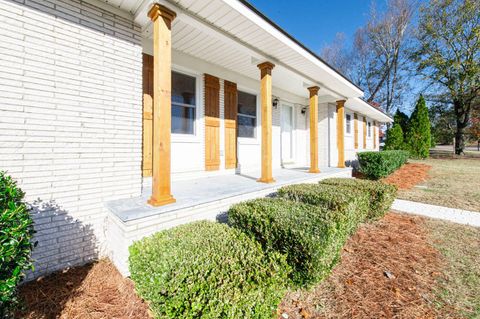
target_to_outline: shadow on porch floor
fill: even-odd
[[[322,173],[316,174],[308,173],[308,168],[293,168],[277,169],[272,172],[276,182],[269,184],[260,183],[256,181],[260,173],[258,172],[248,172],[241,174],[218,175],[210,177],[204,177],[196,179],[176,181],[172,182],[172,193],[176,200],[176,203],[158,207],[152,207],[146,203],[151,194],[151,187],[145,188],[141,197],[117,200],[107,203],[107,206],[114,215],[118,217],[121,221],[126,222],[159,214],[176,211],[220,201],[228,202],[230,200],[236,202],[235,198],[244,195],[249,198],[262,197],[269,193],[273,193],[280,187],[286,185],[305,182],[316,182],[322,179],[339,176],[344,177],[351,177],[351,168],[342,168],[325,167],[320,169]]]

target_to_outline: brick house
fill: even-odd
[[[30,278],[73,265],[78,265],[103,256],[109,256],[123,273],[127,274],[128,245],[134,240],[162,229],[193,220],[216,218],[234,202],[269,194],[282,185],[298,182],[314,182],[330,176],[351,176],[351,166],[358,151],[378,150],[379,125],[393,120],[361,99],[364,92],[246,2],[237,0],[0,0],[0,128],[0,169],[5,170],[17,180],[26,193],[35,221],[38,245],[34,252],[36,269]]]

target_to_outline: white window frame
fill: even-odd
[[[204,110],[204,101],[203,94],[204,90],[203,85],[203,73],[190,69],[180,66],[172,64],[171,71],[175,72],[190,76],[195,78],[195,101],[196,105],[194,123],[194,134],[189,134],[171,133],[171,143],[201,143],[202,140],[200,132],[203,132],[202,127],[203,121],[200,120],[203,118]]]
[[[255,137],[241,137],[237,136],[237,140],[239,144],[248,145],[256,145],[260,143],[261,131],[261,123],[260,100],[260,92],[243,86],[238,86],[237,84],[237,91],[239,91],[250,94],[256,96],[256,118]],[[238,102],[236,106],[237,108],[237,114],[238,112]],[[238,113],[237,116],[238,118]]]
[[[345,116],[345,135],[349,136],[352,135],[352,119],[353,117],[351,113],[347,113],[346,111]],[[347,120],[348,115],[350,117],[350,121]],[[350,129],[350,131],[347,130],[348,126]],[[347,125],[350,124],[349,126]]]

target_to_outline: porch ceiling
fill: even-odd
[[[319,102],[332,102],[339,99],[347,99],[349,106],[380,121],[390,120],[384,114],[358,99],[364,92],[322,61],[317,56],[263,17],[246,3],[240,0],[100,0],[132,14],[136,22],[142,26],[145,40],[151,39],[152,25],[146,14],[153,3],[160,3],[174,10],[178,14],[172,26],[172,45],[174,50],[200,59],[253,79],[259,79],[259,71],[255,65],[267,60],[277,65],[273,71],[273,86],[304,98],[308,97],[307,86],[320,85]]]
[[[295,94],[307,97],[306,87],[313,85],[319,85],[322,89],[319,93],[323,101],[362,96],[362,91],[310,52],[256,13],[243,2],[236,0],[101,0],[133,14],[136,22],[143,27],[145,38],[151,34],[151,24],[147,16],[148,9],[154,2],[160,3],[174,10],[178,14],[173,26],[173,39],[172,44],[174,49],[216,64],[255,79],[259,77],[256,64],[268,60],[276,65],[273,75],[275,86],[289,91]]]

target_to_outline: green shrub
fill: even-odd
[[[408,159],[409,155],[408,151],[394,150],[388,150],[390,151],[370,152],[361,152],[357,153],[358,160],[359,164],[359,171],[363,174],[369,179],[377,180],[387,176],[403,165]]]
[[[393,127],[388,130],[387,132],[387,136],[384,149],[387,150],[400,150],[404,148],[404,134],[402,130],[401,125],[397,123],[394,123]]]
[[[356,229],[359,223],[363,222],[366,218],[369,208],[369,198],[366,193],[358,190],[352,190],[347,192],[339,187],[333,187],[328,185],[316,184],[297,184],[283,187],[278,190],[278,196],[290,200],[297,202],[301,202],[329,210],[334,211],[337,219],[337,226],[341,233],[346,232],[351,235]]]
[[[405,135],[407,131],[408,127],[409,117],[404,113],[397,109],[397,110],[394,116],[394,122],[395,124],[399,124],[402,130],[403,134],[403,140],[405,139]]]
[[[11,177],[6,175],[4,172],[0,172],[0,318],[7,318],[11,316],[18,303],[17,296],[17,287],[24,276],[24,271],[28,269],[33,269],[30,256],[33,247],[31,239],[34,233],[32,220],[26,205],[23,201],[24,195],[21,189],[17,187],[16,183]]]
[[[426,105],[425,100],[421,94],[416,104],[415,108],[409,120],[408,128],[406,134],[405,141],[412,157],[417,158],[426,158],[429,156],[429,152],[431,145],[431,128],[430,121],[428,113],[428,109]]]
[[[350,190],[361,190],[366,192],[369,196],[370,209],[367,218],[370,220],[375,220],[384,216],[390,208],[396,196],[397,189],[395,186],[386,184],[378,181],[373,181],[349,178],[332,178],[321,181],[321,184],[344,187]]]
[[[136,289],[140,296],[149,302],[151,309],[157,318],[258,318],[271,319],[279,302],[284,295],[290,269],[285,260],[285,256],[274,252],[265,255],[260,245],[240,231],[218,223],[204,221],[184,225],[157,233],[134,243],[130,248],[129,267]]]
[[[346,231],[341,231],[337,228],[338,216],[336,211],[280,199],[264,198],[240,203],[231,207],[228,213],[228,221],[231,226],[239,229],[259,242],[267,252],[276,251],[287,255],[287,261],[292,268],[291,278],[296,285],[309,285],[319,281],[329,274],[339,258],[340,252],[348,236]]]

